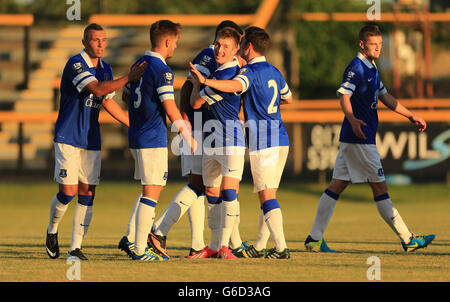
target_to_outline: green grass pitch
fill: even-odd
[[[352,185],[342,194],[325,234],[329,246],[341,252],[335,254],[309,253],[304,250],[303,243],[312,226],[318,200],[325,187],[318,185],[296,184],[282,184],[278,197],[283,212],[285,235],[292,258],[288,260],[242,259],[231,261],[220,259],[187,259],[190,242],[189,222],[186,215],[174,226],[168,236],[168,250],[172,258],[168,261],[157,263],[144,263],[131,260],[117,249],[118,242],[124,234],[133,203],[140,190],[140,185],[134,182],[103,182],[97,188],[93,219],[88,233],[83,242],[83,250],[90,260],[80,264],[81,281],[113,282],[118,281],[200,282],[209,281],[279,282],[326,281],[367,281],[367,271],[371,265],[366,263],[369,257],[376,256],[380,259],[381,281],[450,281],[450,195],[448,186],[444,184],[428,184],[404,186],[391,186],[389,193],[396,207],[412,232],[425,234],[436,233],[435,242],[427,248],[410,253],[404,253],[399,240],[379,215],[367,185]],[[66,274],[71,265],[66,262],[66,254],[70,245],[72,227],[73,201],[60,225],[59,234],[61,257],[55,260],[49,259],[45,251],[45,234],[48,221],[50,200],[56,192],[58,186],[51,181],[43,183],[0,183],[0,281],[29,281],[33,282],[50,281],[60,282],[68,281]],[[240,190],[241,218],[240,231],[242,239],[253,243],[257,237],[259,205],[251,185],[243,184]],[[170,182],[163,191],[157,209],[157,217],[165,210],[171,199],[185,184]],[[205,242],[209,241],[209,230],[205,226]],[[269,240],[268,248],[273,247],[273,241]]]

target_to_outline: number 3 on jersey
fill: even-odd
[[[277,113],[278,109],[278,106],[275,106],[275,101],[277,100],[278,94],[278,89],[276,81],[272,79],[268,81],[268,87],[274,89],[274,92],[270,103],[267,110],[269,115],[270,114]]]
[[[141,87],[143,78],[141,77],[138,87],[135,90],[135,94],[137,95],[137,99],[133,102],[134,108],[137,109],[140,105],[142,101]]]

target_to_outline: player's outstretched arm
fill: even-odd
[[[189,62],[190,70],[190,71],[193,76],[198,82],[202,84],[218,90],[224,92],[230,93],[234,93],[239,92],[243,90],[243,87],[241,82],[237,80],[220,80],[206,79],[197,69],[191,62]]]
[[[128,75],[115,80],[98,82],[100,81],[93,81],[86,85],[84,89],[92,93],[97,97],[101,97],[107,94],[118,90],[124,87],[127,82],[134,82],[139,80],[142,76],[147,66],[147,62],[142,62],[141,64],[134,66],[131,70]]]
[[[365,134],[364,133],[361,128],[361,126],[366,126],[367,124],[363,121],[359,119],[358,119],[354,116],[350,100],[350,95],[346,94],[340,94],[340,102],[341,108],[343,111],[346,117],[350,123],[353,131],[356,136],[361,139],[365,140],[366,138]]]
[[[194,109],[198,109],[206,102],[200,95],[200,90],[199,92],[200,86],[199,81],[195,80],[192,83],[193,85],[190,97],[190,103],[192,108]]]
[[[175,102],[176,101],[172,99],[168,99],[163,101],[163,105],[166,112],[170,120],[177,128],[179,133],[183,139],[185,141],[188,143],[192,153],[196,152],[197,146],[197,142],[192,136],[192,132],[190,128],[190,125],[188,126],[185,120],[182,119],[181,114]]]
[[[380,96],[380,101],[393,111],[401,115],[406,117],[413,123],[417,126],[419,131],[425,131],[426,127],[426,123],[424,119],[420,117],[415,115],[405,107],[399,102],[391,95],[387,93]]]
[[[126,111],[123,110],[117,103],[117,102],[112,99],[105,99],[101,102],[106,111],[117,120],[126,126],[129,127],[129,117]]]

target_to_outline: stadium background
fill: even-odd
[[[0,5],[0,169],[3,178],[13,179],[31,175],[42,180],[52,181],[54,163],[52,137],[59,99],[59,82],[63,67],[68,58],[82,50],[81,39],[83,27],[91,21],[105,26],[109,42],[105,60],[111,64],[116,76],[125,74],[131,64],[149,48],[148,28],[153,21],[161,17],[180,22],[183,26],[183,32],[174,56],[168,63],[174,69],[178,101],[179,90],[187,72],[187,64],[198,51],[210,44],[216,24],[225,18],[233,19],[243,27],[254,24],[267,28],[273,42],[267,57],[285,76],[295,97],[294,104],[281,109],[291,140],[291,150],[285,172],[284,181],[321,182],[329,181],[337,152],[339,128],[342,118],[335,92],[340,83],[343,70],[358,50],[357,35],[359,28],[367,22],[368,9],[372,6],[363,1],[302,0],[270,1],[249,0],[229,1],[208,0],[194,6],[185,1],[112,1],[108,0],[67,2],[54,0],[1,0]],[[378,145],[389,181],[393,183],[408,183],[418,181],[449,182],[450,92],[450,3],[440,0],[381,1],[381,20],[373,20],[382,27],[384,43],[383,53],[378,63],[385,86],[409,108],[423,115],[429,124],[427,132],[419,135],[406,120],[391,114],[380,105],[381,124]],[[126,129],[105,115],[102,119],[103,158],[102,179],[131,181],[134,164],[127,146]],[[169,179],[180,179],[180,158],[170,154]],[[80,2],[80,20],[69,20],[67,11]],[[247,161],[247,167],[244,182],[251,182]],[[121,91],[116,94],[116,100],[125,108],[120,99]]]

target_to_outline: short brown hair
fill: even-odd
[[[230,27],[237,31],[241,37],[243,34],[243,32],[241,28],[234,22],[230,20],[224,20],[217,26],[215,34],[215,41],[217,37],[219,31],[223,29],[223,28]]]
[[[365,42],[367,41],[368,37],[373,36],[381,36],[382,34],[377,24],[370,24],[363,27],[362,27],[359,33],[359,40]]]
[[[237,46],[239,46],[241,37],[239,33],[233,28],[229,27],[225,27],[217,32],[216,36],[216,40],[219,38],[232,38],[235,42]]]
[[[88,25],[84,30],[83,36],[83,40],[87,41],[88,39],[89,32],[92,30],[100,31],[104,31],[104,29],[99,24],[95,23],[92,23]]]
[[[181,30],[181,26],[179,23],[175,23],[169,20],[159,20],[151,25],[150,30],[150,40],[152,47],[158,46],[158,45],[163,37],[170,36],[176,36],[180,34]]]
[[[270,44],[270,38],[266,31],[263,29],[255,26],[251,26],[245,30],[245,36],[246,43],[250,43],[253,45],[253,49],[257,52],[261,54],[264,54]]]

